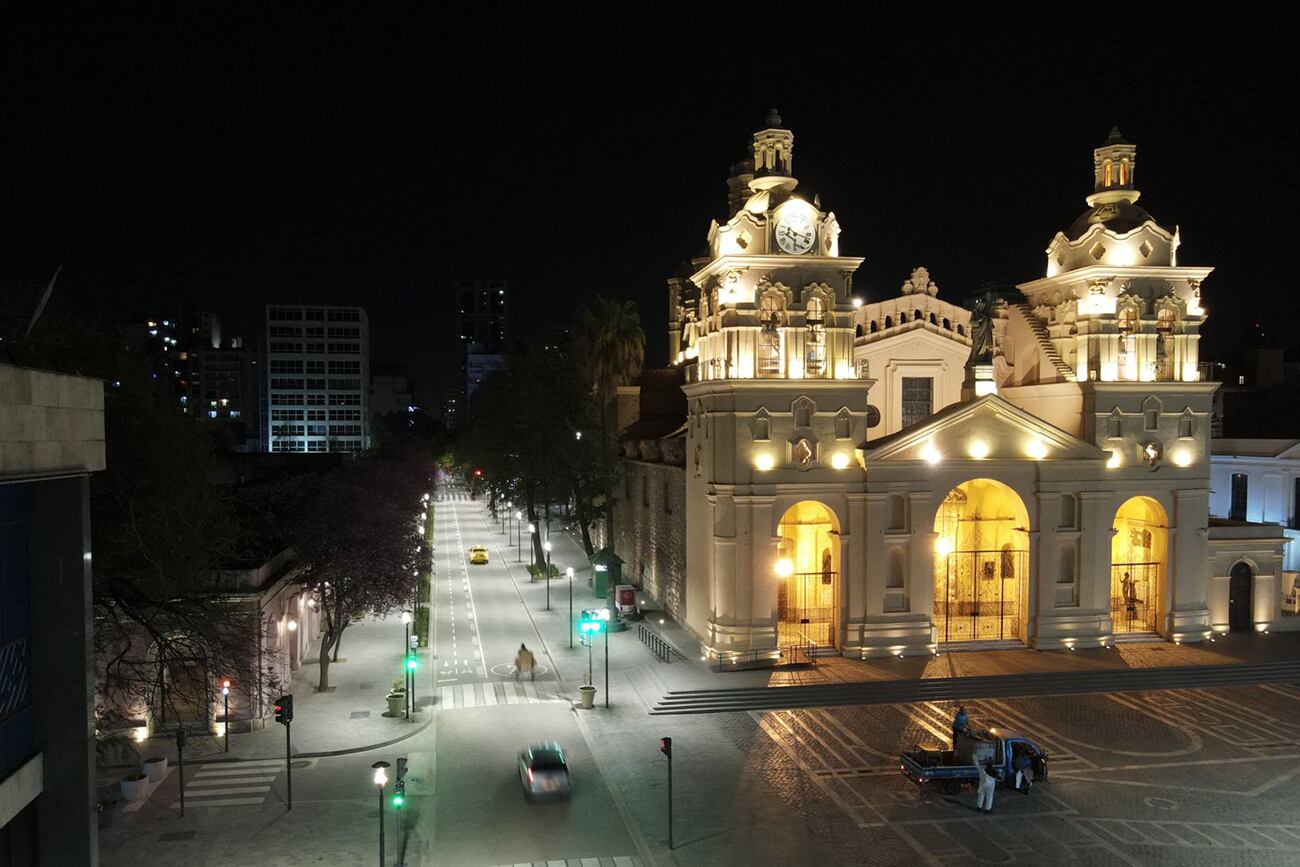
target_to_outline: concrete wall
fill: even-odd
[[[98,471],[105,469],[103,384],[98,380],[0,364],[0,476],[27,477],[69,471]]]

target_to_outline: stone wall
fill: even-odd
[[[684,616],[686,561],[685,520],[685,481],[683,466],[623,459],[620,463],[620,475],[615,493],[615,551],[624,560],[623,573],[625,581],[639,586],[647,595],[664,602],[669,612],[679,620]]]
[[[31,476],[73,471],[98,471],[105,469],[103,383],[98,380],[0,364],[0,476]]]

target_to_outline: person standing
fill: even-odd
[[[1032,783],[1032,760],[1027,749],[1022,747],[1016,750],[1013,760],[1013,766],[1015,770],[1015,787],[1028,796]]]
[[[969,727],[969,719],[965,708],[963,706],[958,709],[952,724],[953,740],[953,748],[956,749],[957,739],[958,735],[965,734]]]
[[[987,814],[992,812],[997,779],[992,761],[991,760],[985,764],[980,766],[980,774],[977,797],[976,808]]]

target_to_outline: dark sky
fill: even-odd
[[[1229,17],[1172,21],[1196,7],[1107,7],[1106,17],[1054,18],[1045,4],[1006,14],[954,14],[937,5],[913,18],[833,17],[827,7],[730,7],[726,20],[706,21],[694,7],[625,7],[605,18],[557,6],[528,21],[504,5],[471,15],[428,5],[428,17],[357,17],[249,6],[155,20],[95,16],[40,21],[9,10],[0,19],[0,276],[44,277],[63,261],[60,295],[100,317],[193,302],[254,334],[261,304],[280,299],[363,304],[371,314],[374,359],[409,362],[426,383],[439,384],[451,371],[452,281],[460,275],[509,278],[513,335],[536,333],[597,292],[634,298],[641,307],[652,363],[663,362],[664,278],[702,246],[711,218],[724,216],[726,171],[773,105],[796,135],[795,174],[840,218],[844,253],[867,257],[856,284],[870,299],[892,294],[916,264],[928,265],[944,296],[956,300],[988,281],[1020,282],[1042,276],[1046,243],[1081,211],[1091,186],[1091,152],[1116,122],[1137,146],[1140,201],[1165,227],[1182,226],[1181,263],[1218,266],[1205,288],[1210,353],[1225,354],[1253,321],[1294,329],[1277,314],[1294,311],[1297,91],[1290,36],[1230,30]]]

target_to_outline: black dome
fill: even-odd
[[[1111,203],[1099,204],[1085,212],[1075,219],[1066,232],[1067,238],[1072,242],[1083,236],[1094,224],[1101,223],[1107,230],[1120,234],[1128,233],[1154,218],[1142,208],[1131,202],[1121,201]]]

